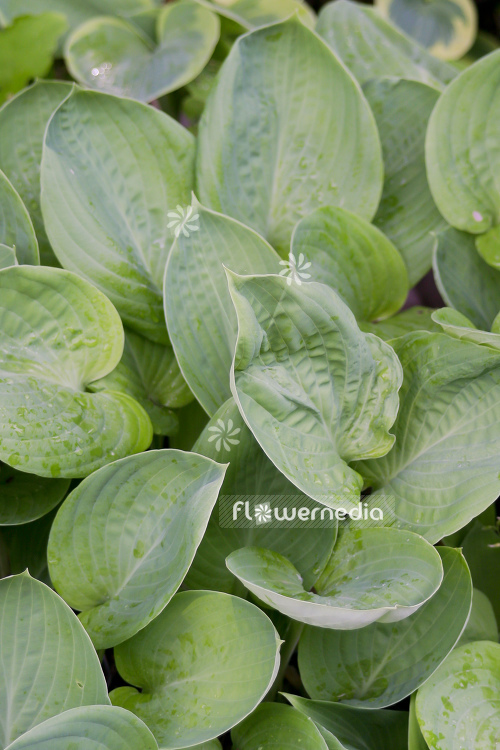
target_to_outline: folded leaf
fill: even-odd
[[[239,38],[223,65],[200,122],[197,164],[197,183],[200,200],[205,205],[239,219],[262,234],[282,254],[288,255],[291,233],[297,221],[321,205],[339,205],[369,220],[375,215],[382,188],[382,164],[379,139],[371,111],[355,81],[322,41],[293,16],[289,21],[259,29]]]
[[[70,482],[66,479],[49,479],[18,471],[5,464],[0,464],[0,525],[10,525],[25,524],[43,516],[55,507],[63,498],[69,488]]]
[[[200,591],[178,593],[162,614],[130,640],[115,648],[115,657],[118,670],[126,681],[141,688],[142,693],[130,687],[116,688],[110,695],[112,702],[136,713],[151,729],[161,747],[182,748],[210,740],[231,728],[253,710],[267,692],[274,679],[279,661],[279,641],[273,625],[263,612],[249,602],[221,593]]]
[[[158,343],[168,342],[163,313],[162,283],[167,254],[173,238],[169,215],[178,206],[176,226],[181,226],[184,220],[182,203],[186,205],[191,187],[195,140],[183,127],[162,112],[138,102],[89,91],[75,91],[56,111],[47,129],[42,166],[42,208],[47,232],[55,252],[62,265],[89,280],[108,295],[128,327]]]
[[[0,170],[0,242],[2,246],[14,249],[14,260],[22,264],[38,265],[40,261],[37,241],[32,223],[27,210],[20,197],[3,172]],[[9,262],[5,267],[16,264],[14,262]]]
[[[143,409],[130,397],[117,393],[89,394],[85,389],[89,383],[109,373],[119,361],[123,345],[123,330],[118,314],[107,298],[85,280],[67,271],[47,267],[17,266],[0,271],[0,411],[0,460],[20,470],[46,477],[82,477],[116,458],[147,449],[152,439],[151,423]]]
[[[461,635],[470,613],[472,593],[471,579],[466,563],[459,550],[440,547],[438,551],[442,558],[444,570],[443,583],[433,597],[408,618],[396,623],[375,623],[357,630],[343,631],[306,627],[299,643],[299,669],[305,689],[313,699],[336,701],[366,708],[381,708],[397,703],[426,681],[453,648]]]
[[[263,703],[244,721],[235,728],[231,734],[233,746],[239,750],[293,750],[328,750],[327,744],[311,719],[288,705]]]
[[[482,345],[489,346],[494,349],[500,350],[500,334],[478,330],[470,320],[459,312],[451,308],[443,308],[433,312],[432,319],[450,336]]]
[[[243,277],[229,274],[229,284],[239,323],[238,338],[232,375],[232,390],[241,413],[264,451],[282,473],[299,489],[323,504],[350,510],[356,505],[362,485],[361,476],[347,465],[360,456],[381,456],[389,450],[395,440],[389,430],[396,416],[401,375],[399,361],[390,347],[375,336],[360,332],[352,313],[332,289],[320,283],[298,284],[279,276]]]

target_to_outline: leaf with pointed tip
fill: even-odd
[[[225,468],[205,457],[174,450],[160,450],[129,457],[102,468],[83,481],[68,497],[60,509],[53,524],[48,546],[49,572],[55,588],[73,609],[81,611],[80,618],[97,649],[108,648],[129,638],[142,629],[164,609],[182,582],[202,538],[223,480]]]
[[[197,161],[197,184],[201,203],[239,219],[261,233],[282,254],[288,255],[292,229],[298,221],[320,205],[341,205],[370,221],[377,208],[382,188],[383,172],[379,139],[372,113],[356,82],[317,35],[294,17],[287,21],[262,28],[240,37],[222,66],[200,122]],[[337,116],[342,102],[342,117]]]
[[[210,58],[219,37],[219,20],[215,14],[194,0],[179,0],[169,4],[158,13],[156,24],[156,45],[133,23],[119,18],[107,17],[94,18],[79,26],[68,39],[65,48],[65,60],[71,75],[82,84],[109,93],[149,102],[186,85],[201,72]]]
[[[75,615],[59,596],[46,586],[25,573],[0,580],[0,610],[2,614],[2,627],[0,633],[0,655],[4,677],[0,684],[0,746],[5,747],[33,727],[62,712],[81,706],[109,704],[106,683],[95,651],[87,634]]]
[[[335,289],[358,319],[369,321],[390,317],[402,307],[408,294],[408,278],[402,258],[392,243],[371,223],[340,207],[323,207],[312,212],[297,224],[292,235],[291,253],[289,257],[290,271],[295,271],[301,278],[301,269],[309,262],[307,269],[312,280],[325,283]]]
[[[342,532],[332,555],[315,586],[316,593],[308,592],[304,587],[302,578],[294,566],[283,556],[270,550],[248,547],[233,552],[225,561],[229,569],[260,600],[291,618],[310,625],[341,630],[357,629],[377,621],[396,622],[411,615],[437,591],[443,579],[443,568],[438,552],[420,537],[400,530],[381,528]]]
[[[412,332],[418,331],[441,332],[441,327],[432,320],[433,308],[417,306],[406,310],[388,319],[374,323],[360,322],[360,327],[363,331],[375,334],[383,340],[389,342]]]
[[[15,265],[17,261],[22,264],[38,265],[40,261],[37,241],[32,223],[27,210],[20,197],[4,173],[0,170],[0,243],[5,257],[5,250],[14,251],[14,258],[1,268]]]
[[[112,371],[119,361],[123,345],[123,328],[117,312],[107,298],[88,282],[68,271],[40,266],[16,266],[0,271],[0,408],[0,459],[12,467],[44,477],[82,477],[116,458],[145,450],[152,440],[151,422],[140,405],[128,396],[113,392],[92,395],[85,390],[88,384]]]
[[[0,243],[0,270],[18,264],[17,261],[15,249],[4,244]]]
[[[473,592],[471,613],[468,622],[457,645],[458,646],[477,641],[486,640],[498,642],[499,631],[494,610],[489,598],[479,589],[474,587]]]
[[[298,696],[284,693],[284,695],[294,708],[313,720],[320,731],[325,730],[349,750],[354,747],[358,750],[385,750],[389,747],[393,750],[407,750],[408,714],[403,711],[379,710],[375,709],[368,711],[339,703],[309,700]]]
[[[500,350],[500,334],[478,330],[468,318],[453,308],[442,308],[432,313],[432,318],[434,322],[438,323],[444,332],[448,335],[465,341],[469,341],[480,345],[489,346],[494,349]]]
[[[463,552],[471,571],[473,583],[478,589],[488,596],[492,605],[498,622],[500,622],[500,594],[498,588],[498,583],[500,571],[500,533],[495,526],[486,527],[476,521],[472,528],[463,541]]]
[[[395,446],[385,457],[356,464],[354,468],[364,476],[366,484],[374,489],[370,499],[376,504],[378,496],[394,496],[395,525],[418,533],[433,543],[463,527],[467,522],[487,508],[500,495],[500,482],[498,470],[498,442],[500,435],[500,353],[489,347],[453,338],[445,334],[416,332],[391,341],[406,373],[400,395],[401,407],[393,429],[396,436]]]
[[[44,134],[49,119],[53,112],[70,93],[72,84],[61,81],[38,81],[8,101],[0,110],[0,166],[28,209],[38,241],[42,265],[57,265],[57,261],[47,238],[40,209],[40,167]]]
[[[274,679],[279,663],[279,639],[273,625],[263,612],[248,602],[226,594],[204,591],[177,593],[166,609],[143,630],[129,640],[115,648],[116,665],[121,676],[132,685],[142,688],[142,693],[130,687],[114,689],[110,696],[114,705],[120,705],[138,715],[151,729],[161,747],[182,748],[215,738],[239,722],[255,708],[267,692]]]
[[[239,750],[327,750],[328,746],[313,721],[302,713],[287,705],[263,703],[244,721],[231,732],[233,747]]]
[[[326,505],[350,510],[357,503],[363,480],[347,463],[363,456],[380,456],[386,454],[395,440],[389,431],[398,410],[398,392],[401,382],[401,367],[392,349],[378,338],[360,331],[350,310],[335,292],[326,285],[315,283],[299,284],[280,276],[243,277],[229,274],[229,286],[238,317],[239,329],[231,385],[238,407],[260,445],[279,470],[296,486],[312,498]]]
[[[47,233],[57,256],[62,265],[92,282],[110,298],[127,326],[155,342],[164,344],[168,342],[163,313],[162,286],[165,263],[173,235],[168,214],[179,204],[176,226],[182,224],[183,204],[187,203],[191,185],[194,154],[194,140],[191,134],[167,115],[154,108],[138,102],[90,91],[75,90],[54,113],[46,132],[42,163],[42,209]]]
[[[443,560],[444,580],[435,595],[408,618],[396,623],[377,622],[357,630],[341,631],[306,626],[299,645],[299,669],[305,689],[313,699],[335,701],[370,709],[389,706],[403,699],[425,682],[454,647],[460,636],[468,619],[471,606],[472,588],[470,575],[466,563],[459,550],[441,547],[437,550]]]
[[[5,464],[0,464],[0,526],[4,525],[8,526],[28,523],[42,517],[55,507],[63,498],[69,488],[70,482],[66,479],[48,479],[16,470]]]
[[[437,59],[412,39],[386,21],[373,9],[348,0],[337,0],[323,6],[318,18],[317,31],[325,40],[335,53],[353,73],[361,84],[373,79],[391,76],[416,80],[441,88],[457,75],[457,70],[452,66]]]
[[[191,390],[210,416],[231,396],[229,376],[237,332],[237,320],[229,293],[224,266],[240,274],[259,273],[278,273],[280,266],[279,257],[269,244],[258,234],[238,221],[212,211],[200,205],[193,196],[192,209],[193,229],[179,234],[171,248],[165,272],[164,293],[165,314],[169,335],[181,370]]]
[[[445,227],[446,223],[436,207],[427,182],[425,159],[425,136],[429,118],[439,96],[439,90],[419,81],[392,78],[371,80],[366,83],[363,90],[373,111],[380,134],[384,163],[384,186],[381,201],[373,223],[391,240],[401,253],[407,267],[410,286],[414,286],[431,268],[434,239],[433,233]]]
[[[416,699],[416,712],[422,733],[430,749],[437,750],[444,747],[448,750],[462,750],[462,748],[474,748],[474,750],[491,750],[497,745],[500,734],[500,716],[499,703],[500,681],[500,644],[484,641],[480,641],[462,646],[451,654],[423,687],[419,689]]]

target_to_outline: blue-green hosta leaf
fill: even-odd
[[[94,473],[73,490],[60,509],[53,525],[48,547],[49,572],[55,588],[73,609],[81,610],[80,618],[97,649],[108,648],[129,638],[142,629],[164,609],[182,582],[204,533],[224,477],[224,467],[205,457],[176,450],[159,450],[125,458]]]
[[[500,481],[498,471],[498,442],[500,435],[500,353],[491,348],[456,339],[444,334],[415,332],[392,342],[406,373],[400,395],[401,407],[393,429],[396,436],[395,446],[385,457],[354,465],[374,491],[370,499],[376,504],[378,495],[395,497],[395,525],[417,532],[433,543],[459,529],[489,506],[500,493]]]
[[[457,646],[459,646],[476,641],[487,640],[498,642],[499,630],[493,607],[488,596],[479,589],[474,586],[473,591],[471,614]]]
[[[0,241],[2,248],[14,249],[14,260],[22,264],[38,265],[40,261],[37,241],[32,222],[25,206],[19,195],[2,171],[0,171]],[[15,265],[14,261],[0,267]],[[5,256],[5,249],[3,255]]]
[[[316,21],[315,14],[306,2],[301,0],[234,0],[227,2],[212,0],[197,0],[203,5],[218,13],[224,18],[236,24],[243,30],[251,30],[263,26],[286,20],[291,16],[296,13],[304,25],[314,28]]]
[[[302,578],[291,562],[277,552],[255,547],[248,547],[236,551],[228,557],[226,563],[230,571],[260,600],[291,618],[314,626],[344,630],[360,628],[377,621],[395,622],[410,616],[436,592],[443,579],[442,563],[436,550],[419,536],[398,530],[379,528],[344,532],[340,536],[329,562],[315,585],[315,593],[305,590]]]
[[[457,75],[457,69],[437,59],[412,39],[382,18],[374,9],[349,0],[337,0],[322,7],[318,20],[317,31],[362,84],[372,79],[391,76],[416,80],[441,88]]]
[[[20,737],[8,746],[7,750],[69,750],[73,748],[80,750],[140,750],[158,750],[157,744],[152,734],[145,724],[131,713],[120,708],[106,705],[107,706],[88,706],[72,709],[45,721]]]
[[[357,503],[362,484],[361,476],[347,464],[363,456],[382,456],[391,448],[395,438],[389,433],[398,409],[398,392],[402,377],[400,364],[391,347],[372,335],[360,331],[350,310],[336,293],[326,285],[317,283],[298,284],[281,276],[242,277],[231,274],[229,278],[230,290],[238,317],[239,327],[231,387],[241,413],[264,451],[282,473],[303,492],[323,504],[350,510]]]
[[[470,568],[473,582],[478,589],[488,596],[495,612],[496,618],[500,624],[500,593],[498,587],[498,583],[500,571],[500,535],[497,528],[490,526],[485,527],[476,522],[463,541],[463,547],[464,555]]]
[[[446,303],[466,316],[481,330],[490,330],[494,320],[500,310],[500,271],[491,268],[478,254],[475,247],[474,236],[451,228],[436,235],[433,264],[434,276],[438,289]]]
[[[312,699],[336,701],[364,708],[382,708],[396,703],[413,692],[428,679],[453,648],[461,635],[468,618],[471,606],[472,588],[470,575],[466,563],[459,550],[441,547],[437,549],[442,558],[444,570],[443,583],[433,597],[408,618],[396,623],[376,623],[360,629],[348,631],[331,630],[306,626],[299,645],[299,668],[304,686]]]
[[[432,318],[433,308],[417,306],[406,310],[388,319],[375,323],[360,322],[360,326],[363,331],[375,334],[382,339],[390,343],[393,340],[415,331],[442,332],[441,326],[434,322]]]
[[[430,750],[462,750],[462,748],[474,748],[474,750],[491,750],[497,746],[500,735],[500,644],[482,641],[461,646],[452,653],[423,687],[418,690],[416,701],[416,713],[424,737]]]
[[[348,750],[352,748],[359,750],[407,750],[408,720],[408,715],[405,711],[375,710],[368,711],[339,703],[309,700],[295,695],[283,694],[296,709],[313,720],[325,738],[328,745],[328,734],[333,735]]]
[[[47,232],[55,252],[62,265],[89,280],[106,293],[118,310],[126,326],[158,343],[168,342],[163,313],[162,283],[167,254],[173,238],[172,223],[179,227],[184,221],[183,206],[188,200],[192,179],[194,140],[190,133],[164,113],[141,103],[91,91],[75,91],[56,111],[47,129],[42,162],[42,209]],[[168,215],[175,211],[178,203],[176,218]]]
[[[0,271],[0,438],[0,460],[20,470],[46,477],[82,477],[116,458],[145,450],[152,440],[151,423],[143,409],[131,397],[118,393],[91,394],[85,391],[88,384],[110,372],[119,362],[123,345],[123,330],[118,314],[107,298],[85,280],[63,269],[29,266],[16,266]]]
[[[255,708],[267,692],[274,679],[279,661],[279,639],[273,625],[264,613],[249,602],[222,593],[199,591],[178,593],[164,611],[143,630],[128,641],[115,648],[115,658],[119,673],[130,684],[142,688],[142,693],[130,687],[119,688],[110,693],[112,702],[136,713],[151,729],[161,747],[180,748],[205,742],[226,731],[239,722]]]
[[[241,585],[228,569],[225,562],[227,556],[242,547],[256,546],[279,552],[293,564],[302,577],[306,588],[312,587],[329,559],[336,537],[336,526],[333,522],[330,528],[279,528],[253,525],[247,528],[229,528],[221,527],[218,508],[216,506],[185,582],[191,589],[204,588],[232,593],[241,593]],[[194,451],[218,461],[229,463],[220,495],[231,496],[234,503],[238,500],[260,502],[272,503],[276,499],[287,497],[286,505],[313,508],[316,504],[306,496],[297,494],[297,490],[265,455],[245,423],[232,397],[217,412],[201,434],[193,447]]]
[[[432,317],[433,321],[439,324],[445,333],[453,337],[478,344],[492,347],[493,349],[500,350],[500,334],[486,331],[478,330],[470,320],[461,313],[454,309],[446,307],[433,312]]]
[[[394,246],[376,227],[352,213],[338,207],[324,207],[316,210],[301,220],[294,229],[288,266],[280,273],[293,280],[309,278],[328,284],[338,292],[358,319],[369,321],[388,317],[398,312],[405,302],[408,292],[408,278],[402,258]]]
[[[106,377],[93,383],[91,387],[93,391],[107,390],[125,392],[140,403],[149,415],[155,433],[162,435],[169,435],[178,431],[178,417],[171,409],[180,408],[192,401],[193,397],[179,369],[173,349],[169,346],[155,343],[130,331],[125,331],[125,342],[122,357],[117,367]]]
[[[156,23],[157,45],[133,23],[122,19],[110,17],[93,18],[76,29],[66,42],[65,58],[69,71],[76,80],[91,88],[148,102],[180,88],[195,78],[203,69],[210,58],[219,37],[219,19],[215,14],[194,0],[179,0],[169,4],[159,12]]]
[[[427,181],[425,161],[425,136],[429,118],[439,96],[439,90],[419,81],[388,78],[368,81],[363,88],[374,114],[381,138],[385,174],[383,194],[374,222],[400,250],[407,267],[410,286],[414,286],[431,268],[434,233],[447,225],[435,205]]]
[[[0,657],[2,664],[3,678],[0,684],[0,746],[4,748],[33,727],[64,711],[81,706],[109,704],[106,683],[95,651],[85,630],[69,607],[48,587],[24,573],[0,580],[0,610],[2,614],[2,627],[0,633]]]
[[[40,168],[44,133],[49,119],[53,112],[70,93],[72,84],[60,81],[38,81],[32,86],[24,90],[8,101],[0,110],[0,166],[28,209],[38,241],[41,262],[45,265],[53,265],[57,263],[46,234],[40,208]]]
[[[70,482],[66,479],[49,479],[18,471],[7,465],[0,463],[0,525],[10,525],[25,524],[43,516],[55,507],[64,497],[69,487]]]
[[[74,28],[90,18],[100,15],[109,15],[113,14],[128,15],[141,10],[146,10],[159,4],[159,0],[36,0],[35,4],[32,0],[0,0],[0,16],[9,21],[21,15],[32,14],[38,14],[48,12],[57,12],[65,15],[71,28]]]
[[[377,209],[382,188],[383,172],[379,139],[372,113],[356,82],[320,39],[295,17],[282,23],[262,28],[239,38],[223,65],[200,122],[197,162],[197,183],[200,200],[206,205],[241,220],[261,233],[282,254],[288,255],[291,233],[297,221],[321,205],[340,205],[370,220]]]
[[[376,0],[375,5],[384,17],[391,21],[411,37],[415,39],[432,54],[441,59],[448,60],[457,60],[465,55],[474,42],[477,31],[477,13],[475,3],[471,0],[434,0],[430,2],[423,0]]]
[[[458,78],[449,86],[439,100],[430,118],[426,141],[426,156],[429,184],[437,207],[448,222],[456,228],[480,236],[476,241],[477,249],[489,265],[500,267],[500,187],[495,176],[500,168],[500,151],[498,147],[498,122],[500,118],[500,50],[486,56],[462,72]]]
[[[0,30],[0,103],[4,102],[9,96],[21,90],[34,78],[45,76],[50,71],[57,48],[58,40],[67,28],[65,17],[59,13],[44,13],[39,15],[27,15],[17,18],[4,28]]]
[[[204,208],[193,197],[190,222],[175,240],[170,252],[166,268],[164,289],[165,313],[169,335],[181,370],[191,390],[210,416],[231,396],[229,377],[237,333],[237,320],[229,293],[224,266],[240,274],[259,273],[278,273],[280,268],[279,257],[269,244],[257,233],[235,220]]]
[[[290,706],[278,704],[263,703],[244,721],[231,732],[233,747],[239,750],[328,750],[328,746],[312,720]]]

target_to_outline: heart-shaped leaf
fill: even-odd
[[[239,38],[220,70],[215,87],[211,93],[200,124],[197,163],[197,182],[200,199],[205,205],[239,219],[261,233],[281,254],[288,255],[292,230],[297,221],[321,205],[340,205],[370,220],[377,209],[382,187],[382,163],[379,140],[372,113],[358,86],[344,67],[314,33],[294,17],[282,23],[265,27]],[[342,102],[342,117],[339,117],[339,102]]]
[[[0,610],[2,614],[2,627],[0,633],[0,655],[4,678],[0,684],[0,746],[6,747],[24,733],[53,716],[76,707],[109,703],[106,684],[96,653],[86,632],[72,611],[50,588],[24,574],[0,580]]]
[[[304,687],[313,699],[336,701],[364,708],[381,708],[397,703],[425,682],[453,648],[461,635],[470,613],[472,592],[471,578],[466,563],[459,550],[441,547],[437,549],[442,558],[444,570],[443,583],[433,597],[408,618],[396,623],[375,623],[357,630],[345,631],[306,627],[299,643],[299,667]]]
[[[110,695],[112,702],[136,713],[151,729],[161,747],[182,748],[212,739],[234,726],[255,708],[267,692],[274,679],[279,661],[279,640],[271,621],[255,606],[241,599],[220,593],[199,591],[177,593],[166,609],[142,631],[128,641],[115,648],[115,657],[118,670],[126,681],[141,688],[141,692],[129,687],[115,689]]]
[[[164,290],[165,314],[170,338],[181,369],[191,389],[208,414],[212,415],[231,396],[229,376],[237,332],[237,320],[230,298],[224,266],[240,274],[259,273],[278,273],[280,260],[269,244],[255,232],[237,221],[204,208],[193,197],[190,222],[178,235],[171,249],[166,269]]]
[[[2,415],[0,430],[0,459],[11,466],[46,477],[82,477],[114,459],[146,449],[152,440],[151,424],[144,410],[130,397],[117,393],[88,394],[85,389],[88,384],[110,372],[119,361],[123,345],[123,329],[117,312],[106,297],[86,281],[67,271],[47,267],[17,266],[0,271],[0,407]]]
[[[38,265],[40,261],[37,241],[33,226],[27,210],[20,197],[3,172],[0,170],[0,246],[14,249],[14,259],[23,264]],[[16,264],[11,262],[6,265]]]
[[[11,525],[24,524],[42,517],[56,506],[64,497],[71,483],[66,479],[49,479],[18,471],[5,464],[0,464],[0,525]]]
[[[254,547],[247,547],[232,553],[226,561],[229,570],[255,595],[267,605],[298,621],[319,627],[346,630],[361,628],[376,621],[396,622],[411,615],[438,590],[443,578],[443,567],[437,551],[420,537],[400,530],[381,528],[342,532],[330,559],[315,586],[316,593],[306,591],[300,575],[292,563],[278,553]]]
[[[308,717],[289,706],[281,704],[271,704],[263,703],[244,721],[231,732],[233,747],[242,750],[328,750],[328,746],[312,720]]]
[[[462,750],[462,748],[474,748],[474,750],[490,750],[495,747],[500,736],[500,718],[499,703],[500,681],[500,645],[486,641],[481,641],[463,646],[452,653],[423,687],[418,690],[416,701],[416,712],[422,733],[430,749],[437,750],[445,746],[447,750]]]
[[[298,488],[320,503],[351,510],[357,503],[362,484],[361,476],[349,467],[348,462],[363,456],[381,456],[389,450],[395,440],[389,430],[394,421],[398,407],[398,391],[401,381],[401,368],[393,350],[378,338],[360,331],[350,310],[332,289],[320,283],[299,284],[280,276],[243,277],[229,274],[229,286],[238,317],[239,331],[232,376],[232,390],[240,411],[260,445],[279,470]]]
[[[219,21],[216,15],[194,0],[178,0],[159,10],[156,22],[156,44],[133,23],[117,18],[108,17],[94,18],[78,27],[68,39],[65,48],[65,58],[69,71],[76,80],[91,88],[148,102],[180,88],[195,78],[203,69],[210,58],[219,37]]]
[[[129,457],[109,465],[92,474],[70,494],[59,511],[53,525],[48,547],[49,572],[55,588],[73,609],[82,610],[80,617],[96,648],[108,648],[129,638],[142,629],[163,610],[181,584],[202,538],[224,477],[224,467],[205,457],[174,450],[160,450]]]
[[[117,308],[125,324],[133,330],[162,345],[168,342],[163,313],[162,284],[165,263],[173,235],[168,214],[179,204],[176,227],[184,222],[183,205],[187,202],[191,186],[194,151],[194,139],[190,133],[164,113],[141,103],[91,91],[75,91],[57,110],[47,127],[42,164],[42,208],[47,232],[55,252],[62,265],[89,280],[106,293]]]
[[[324,207],[314,211],[298,223],[293,232],[291,250],[287,265],[280,275],[285,275],[293,280],[310,277],[314,281],[320,281],[334,288],[347,304],[358,319],[369,321],[388,317],[402,308],[408,293],[408,280],[403,260],[394,246],[376,227],[352,213],[337,207]]]

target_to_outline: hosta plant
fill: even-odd
[[[495,41],[475,43],[477,16],[472,0],[379,0],[372,6],[341,0],[322,5],[318,15],[301,0],[39,0],[0,0],[0,246],[0,750],[493,750],[500,745],[500,540],[496,503],[500,490],[500,57]]]

